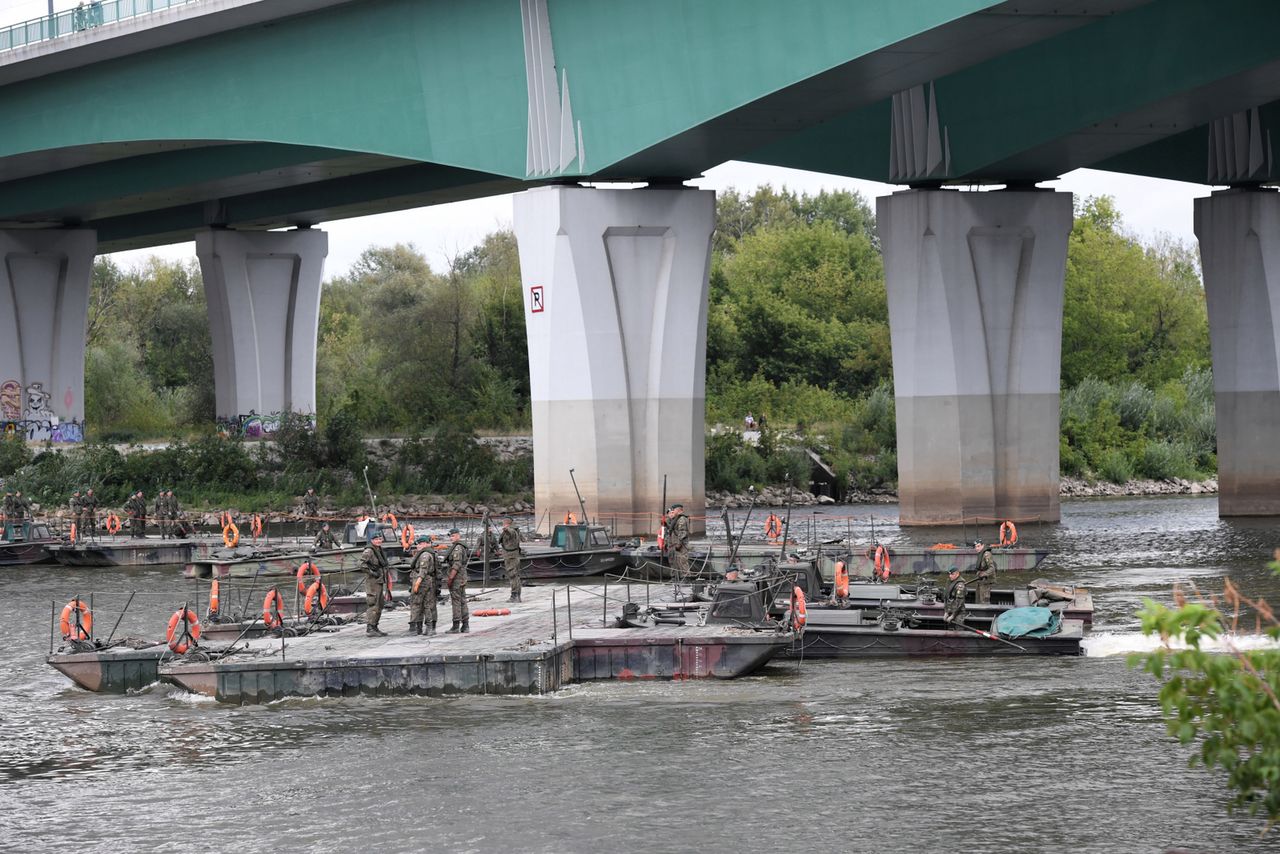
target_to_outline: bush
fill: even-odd
[[[1146,444],[1137,459],[1137,469],[1140,474],[1152,479],[1165,480],[1177,478],[1192,478],[1196,477],[1195,455],[1192,449],[1184,443],[1172,441],[1154,441]]]
[[[12,434],[0,437],[0,477],[7,477],[29,463],[33,457],[22,435]]]
[[[1133,478],[1133,469],[1128,457],[1121,449],[1113,448],[1105,451],[1100,460],[1097,471],[1100,476],[1113,483],[1122,484],[1127,482]]]

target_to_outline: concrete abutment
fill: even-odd
[[[967,192],[948,190],[908,190],[878,199],[877,216],[885,263],[895,388],[901,523],[911,525],[946,524],[1007,519],[1057,521],[1059,517],[1059,410],[1064,271],[1073,211],[1070,193],[1034,190]]]

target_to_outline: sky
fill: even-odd
[[[364,249],[374,245],[412,244],[425,255],[434,269],[443,270],[446,258],[455,256],[477,245],[491,231],[510,226],[512,218],[511,195],[500,196],[320,224],[331,237],[325,269],[326,279],[344,274]],[[1211,192],[1208,186],[1079,169],[1043,186],[1074,192],[1079,197],[1112,195],[1128,229],[1146,242],[1165,235],[1194,245],[1192,214],[1194,198]],[[838,176],[731,161],[711,169],[691,184],[705,189],[749,191],[764,183],[812,194],[821,190],[852,189],[861,192],[869,201],[898,189],[889,185]],[[173,260],[194,258],[194,244],[186,243],[114,254],[116,262],[131,267],[154,255]],[[47,0],[0,0],[0,27],[47,13]],[[73,7],[75,0],[54,0],[55,11]]]

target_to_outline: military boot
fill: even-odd
[[[421,623],[411,622],[409,624],[409,634],[414,635],[421,634]]]
[[[521,601],[520,598],[520,594],[512,592],[509,597],[509,602],[517,602]]]
[[[451,628],[449,629],[447,633],[460,633],[460,624],[458,621],[454,621]]]
[[[460,633],[469,633],[469,621],[463,621],[461,625]]]
[[[432,636],[436,635],[436,629],[434,623],[429,623],[425,625],[423,633],[428,636]]]
[[[382,637],[386,636],[386,633],[380,630],[377,625],[370,624],[366,628],[366,636],[375,636]]]

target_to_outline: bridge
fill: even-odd
[[[195,239],[209,302],[219,417],[315,408],[316,330],[326,235],[315,226],[331,220],[512,191],[526,301],[535,442],[536,501],[541,509],[573,507],[570,466],[594,511],[638,520],[659,503],[662,483],[699,512],[703,503],[705,334],[713,195],[682,183],[730,158],[878,180],[905,187],[876,203],[888,291],[898,429],[901,518],[907,525],[980,517],[1057,519],[1059,390],[1063,280],[1073,198],[1037,186],[1079,166],[1190,181],[1221,188],[1195,205],[1209,314],[1218,417],[1221,514],[1280,514],[1280,210],[1274,128],[1280,128],[1280,7],[1264,0],[1024,0],[787,0],[108,0],[0,32],[0,409],[0,420],[23,423],[50,438],[75,440],[82,423],[84,322],[94,253]],[[643,182],[642,190],[584,186],[603,182]]]

